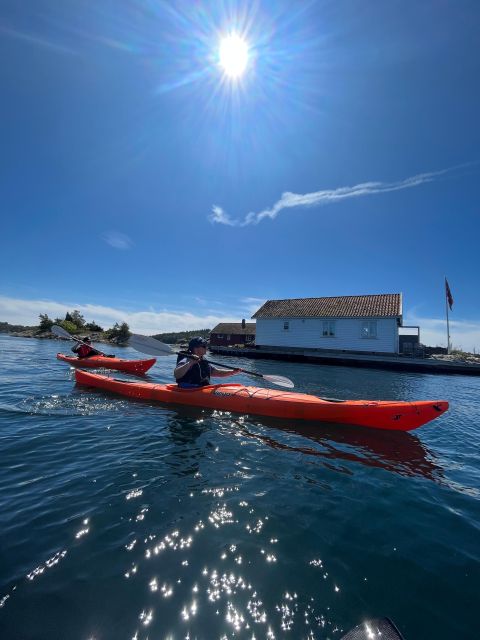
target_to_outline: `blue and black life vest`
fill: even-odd
[[[210,384],[211,366],[206,359],[201,359],[196,362],[194,366],[181,378],[177,379],[177,384],[186,383],[198,386],[205,386]],[[182,360],[186,359],[188,354],[179,354],[177,358],[177,366]]]

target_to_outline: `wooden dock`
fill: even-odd
[[[459,361],[446,361],[433,358],[416,358],[405,356],[337,352],[311,349],[263,348],[238,348],[209,345],[209,351],[223,356],[242,357],[253,359],[269,359],[296,362],[305,362],[317,364],[395,370],[411,372],[420,372],[436,374],[447,374],[480,375],[480,364],[472,364]]]

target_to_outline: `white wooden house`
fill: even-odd
[[[255,342],[258,347],[288,347],[383,353],[399,353],[399,328],[402,324],[402,293],[389,294],[331,297],[276,300],[269,300],[251,317],[257,321]]]

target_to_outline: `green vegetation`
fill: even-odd
[[[0,322],[0,333],[18,332],[25,331],[31,329],[33,328],[31,327],[20,325],[14,325],[10,324],[7,322]]]
[[[197,330],[179,332],[162,333],[152,336],[162,342],[170,344],[176,344],[180,343],[187,342],[192,338],[196,336],[199,336],[207,340],[208,340],[211,329],[201,329]]]
[[[129,325],[125,322],[120,325],[117,323],[115,323],[114,327],[105,331],[106,337],[110,340],[114,339],[118,342],[123,342],[127,341],[131,334],[129,330]]]
[[[50,331],[54,323],[53,320],[50,319],[47,314],[40,314],[39,316],[40,320],[39,327],[39,331],[42,332]]]
[[[98,334],[97,339],[115,340],[117,342],[123,342],[127,340],[130,335],[129,327],[126,322],[121,324],[117,323],[110,329],[105,330],[99,325],[95,321],[87,322],[82,314],[77,309],[71,312],[67,312],[64,318],[58,318],[52,319],[46,314],[39,314],[39,324],[35,326],[12,325],[7,322],[0,322],[0,332],[11,333],[18,333],[27,332],[31,335],[44,334],[50,332],[53,325],[58,325],[62,327],[72,335],[76,335],[85,334],[89,332]]]

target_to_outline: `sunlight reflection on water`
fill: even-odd
[[[413,433],[388,434],[332,425],[294,425],[286,421],[187,408],[159,407],[73,387],[70,371],[54,359],[56,344],[18,340],[14,357],[5,350],[4,375],[0,371],[0,500],[2,567],[0,579],[1,637],[109,638],[284,638],[335,639],[367,614],[389,614],[404,625],[406,637],[430,637],[412,611],[404,585],[416,594],[418,610],[427,610],[437,638],[468,637],[465,630],[473,621],[479,574],[478,534],[480,473],[477,404],[479,381],[281,363],[281,372],[296,380],[298,390],[339,397],[448,397],[453,409],[437,422]],[[173,360],[156,364],[155,379],[169,381]],[[260,361],[250,364],[255,370],[278,373],[279,362]],[[31,353],[43,354],[39,367]],[[385,575],[396,577],[385,588]],[[22,348],[30,358],[18,358]]]

